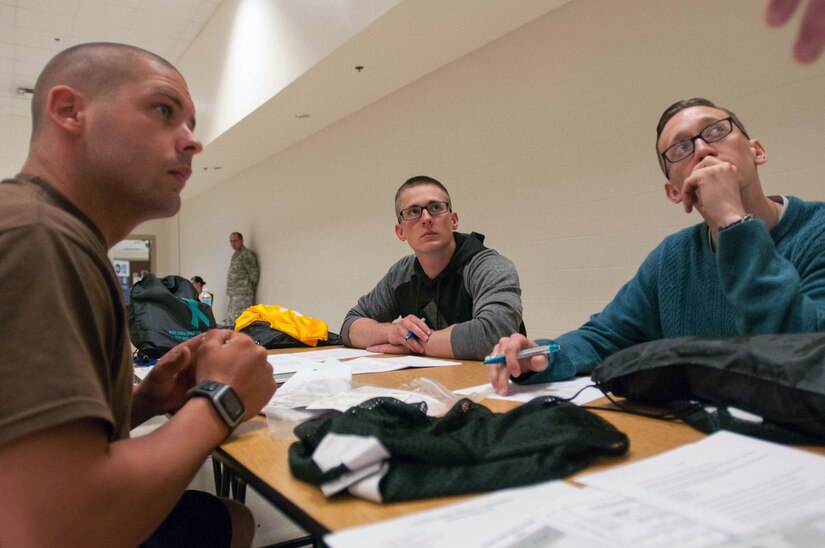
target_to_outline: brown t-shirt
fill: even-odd
[[[96,418],[105,421],[111,440],[127,437],[130,426],[132,371],[124,309],[117,280],[108,257],[103,236],[94,224],[55,189],[43,180],[21,174],[0,184],[0,344],[0,445],[30,433],[81,418]]]

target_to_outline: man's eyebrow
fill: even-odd
[[[424,208],[428,205],[435,203],[449,203],[445,200],[441,199],[433,199],[428,201],[424,204],[412,204],[402,209],[407,209],[410,207],[420,207]]]
[[[677,144],[691,137],[697,136],[695,135],[697,134],[683,130],[674,136],[670,146]],[[715,116],[709,116],[700,119],[702,123],[701,129],[698,131],[702,131],[708,126],[720,121],[725,118],[719,118]]]
[[[156,93],[157,93],[166,97],[175,103],[179,108],[183,108],[183,104],[182,102],[176,93],[164,87],[156,89]]]

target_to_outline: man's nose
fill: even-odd
[[[433,218],[428,209],[424,208],[423,207],[421,214],[421,222],[432,222]]]
[[[194,130],[184,123],[183,132],[177,143],[176,147],[179,153],[191,155],[193,156],[200,153],[203,149],[203,145],[196,135],[194,134]]]
[[[697,137],[694,141],[694,151],[695,159],[699,161],[708,156],[716,156],[717,152],[715,148],[710,144],[700,137]]]

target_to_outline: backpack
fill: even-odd
[[[718,338],[686,337],[653,341],[627,348],[609,357],[594,369],[592,378],[603,391],[640,402],[669,408],[685,422],[706,433],[724,429],[781,443],[825,445],[825,333],[803,333],[799,334],[771,334]],[[736,409],[762,417],[762,422],[738,418]]]
[[[159,358],[178,344],[216,327],[216,322],[210,306],[198,301],[195,289],[189,281],[179,276],[171,275],[159,278],[152,274],[148,274],[131,288],[130,303],[127,307],[128,327],[131,341],[137,350],[137,358],[142,361]]]

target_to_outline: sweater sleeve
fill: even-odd
[[[346,315],[340,330],[340,335],[345,345],[352,346],[349,336],[350,327],[353,322],[361,318],[369,318],[380,323],[391,322],[397,318],[399,314],[394,292],[394,288],[402,282],[405,277],[405,272],[411,271],[411,264],[414,257],[406,257],[392,266],[387,273],[370,292],[360,297],[357,303]]]
[[[798,233],[794,258],[796,266],[778,252],[767,226],[762,221],[751,221],[720,231],[718,236],[717,265],[724,294],[735,309],[736,330],[742,335],[772,333],[795,333],[825,330],[825,238],[820,230]]]
[[[526,384],[553,382],[570,378],[578,374],[587,374],[608,356],[623,349],[642,342],[662,338],[659,310],[657,286],[661,262],[667,239],[647,257],[633,278],[622,287],[614,298],[601,313],[594,314],[589,321],[579,328],[562,335],[554,341],[560,345],[560,350],[549,355],[550,365],[543,371],[518,378],[513,381]],[[541,340],[537,344],[546,344],[550,341]]]
[[[471,320],[455,324],[451,334],[451,343],[454,356],[458,359],[480,360],[491,351],[500,338],[518,332],[522,321],[522,309],[521,292],[518,274],[514,264],[508,259],[492,250],[486,250],[473,257],[464,269],[465,284],[473,300],[473,316]]]

